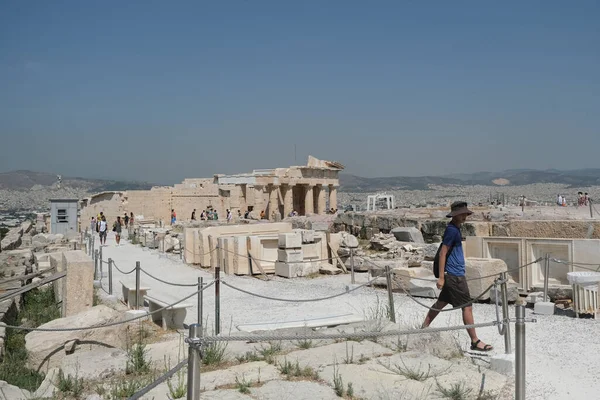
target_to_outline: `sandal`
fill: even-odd
[[[471,344],[471,350],[487,352],[493,350],[493,348],[491,345],[487,344],[482,348],[480,348],[479,349],[478,344],[481,343],[481,340],[477,340],[476,342],[472,343]]]

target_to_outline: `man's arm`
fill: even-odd
[[[437,282],[437,286],[439,290],[440,289],[444,286],[445,280],[444,274],[445,272],[445,266],[448,252],[450,251],[450,247],[446,244],[442,244],[442,246],[440,250],[439,261],[439,277]]]

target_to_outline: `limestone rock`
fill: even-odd
[[[18,248],[21,244],[21,239],[23,235],[23,228],[20,226],[11,229],[7,232],[5,236],[0,243],[2,250],[13,250]]]
[[[433,261],[434,259],[440,244],[438,243],[434,243],[426,245],[422,248],[423,252],[423,256],[425,260],[429,261]]]
[[[353,235],[350,235],[352,234],[346,232],[342,232],[341,235],[341,241],[340,243],[341,247],[352,248],[357,248],[359,245],[358,239]]]
[[[321,263],[319,270],[320,274],[330,275],[334,275],[341,274],[342,270],[330,264]]]
[[[385,276],[385,266],[389,266],[391,270],[395,269],[408,268],[408,263],[404,260],[391,260],[381,261],[372,261],[370,264],[370,272],[372,277]]]
[[[11,385],[4,381],[0,381],[0,400],[26,400],[31,398],[31,393],[24,389],[22,389],[16,386]]]
[[[65,343],[74,340],[78,341],[74,355],[83,349],[90,350],[99,347],[116,347],[125,348],[126,336],[128,324],[120,324],[111,327],[77,331],[52,331],[48,332],[42,331],[35,331],[28,333],[25,337],[27,350],[29,355],[28,364],[30,368],[45,372],[48,369],[60,366],[62,359],[66,357],[63,347]],[[120,321],[124,318],[121,313],[103,305],[99,305],[81,313],[64,318],[60,318],[49,322],[40,327],[45,328],[71,328],[103,325],[114,322]]]
[[[398,241],[410,242],[419,243],[425,243],[423,236],[420,230],[414,227],[398,227],[391,230],[391,232]]]
[[[128,356],[125,350],[113,348],[99,348],[92,351],[81,351],[67,356],[62,359],[61,368],[65,376],[77,376],[85,380],[98,379],[104,379],[112,376],[118,373],[124,373],[126,368]]]
[[[400,245],[396,239],[393,235],[383,234],[378,234],[373,236],[370,240],[370,244],[372,249],[380,251],[388,251],[394,248],[400,247]]]
[[[180,240],[170,235],[166,235],[164,241],[164,251],[167,252],[172,252],[175,250],[179,250],[180,246]]]
[[[58,379],[60,368],[51,368],[46,374],[44,380],[38,388],[33,395],[34,398],[54,398],[54,393],[60,391],[56,386]]]
[[[357,272],[367,272],[370,270],[371,266],[370,262],[364,257],[356,256],[355,254],[354,259],[354,271]],[[347,268],[349,269],[350,268],[350,264],[348,262]]]
[[[500,273],[507,271],[507,265],[503,260],[499,259],[475,258],[466,258],[466,276],[470,294],[473,298],[478,296],[493,283]],[[488,292],[478,299],[484,301],[490,298],[489,292]],[[481,279],[476,279],[487,275],[493,275],[493,276]]]
[[[335,393],[332,388],[316,382],[306,381],[282,381],[278,380],[269,382],[260,387],[251,389],[251,393],[258,398],[262,400],[280,400],[288,398],[292,392],[294,400],[338,400],[339,398]],[[221,396],[219,399],[223,399]]]
[[[509,304],[515,303],[519,297],[518,284],[511,279],[507,283],[507,300]],[[499,286],[497,292],[494,286],[490,291],[490,302],[495,303],[497,295],[499,305],[502,304],[501,286]]]

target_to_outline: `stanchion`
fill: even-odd
[[[396,323],[395,309],[393,296],[392,289],[392,282],[390,268],[389,266],[386,266],[385,269],[387,285],[388,296],[389,300],[389,308],[390,320],[394,323]]]
[[[198,323],[200,324],[202,323],[203,315],[203,292],[202,290],[204,286],[202,277],[198,277],[198,291],[199,289],[198,295],[197,302],[198,300],[197,308],[198,308],[197,312],[198,316]]]
[[[354,259],[353,248],[350,248],[351,267],[351,284],[355,285],[355,278],[354,263]]]
[[[199,339],[202,331],[201,324],[191,324],[189,327],[189,334],[188,365],[188,377],[187,400],[200,400],[200,379],[201,355],[198,347],[200,343]]]
[[[95,250],[94,255],[94,280],[97,280],[98,278],[98,264],[99,254],[98,250]]]
[[[544,302],[548,301],[548,284],[549,276],[548,278],[549,272],[549,255],[547,252],[545,256],[544,271],[544,286],[543,290],[544,298]]]
[[[140,262],[136,260],[136,290],[135,309],[139,311],[139,307],[140,281],[140,269],[141,271]]]
[[[111,295],[113,294],[113,290],[112,273],[113,262],[112,258],[109,258],[108,261],[108,273],[109,291],[109,295]]]
[[[593,218],[593,212],[592,199],[588,199],[590,213],[590,217]]]
[[[99,267],[101,271],[102,268],[103,252],[103,248],[101,247],[100,246],[99,253]]]
[[[215,269],[215,335],[219,335],[220,331],[220,266],[217,265]]]
[[[525,378],[526,374],[526,360],[525,353],[526,349],[525,338],[525,306],[519,303],[516,307],[516,313],[515,336],[516,344],[515,367],[515,400],[525,400],[526,386]]]
[[[511,354],[512,350],[511,347],[511,338],[509,316],[508,305],[507,282],[507,273],[503,272],[501,275],[502,282],[501,286],[502,306],[503,320],[504,336],[505,354]]]

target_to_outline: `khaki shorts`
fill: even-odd
[[[444,278],[445,282],[441,292],[437,300],[450,304],[454,307],[461,306],[472,301],[465,276],[456,276],[445,274]]]

